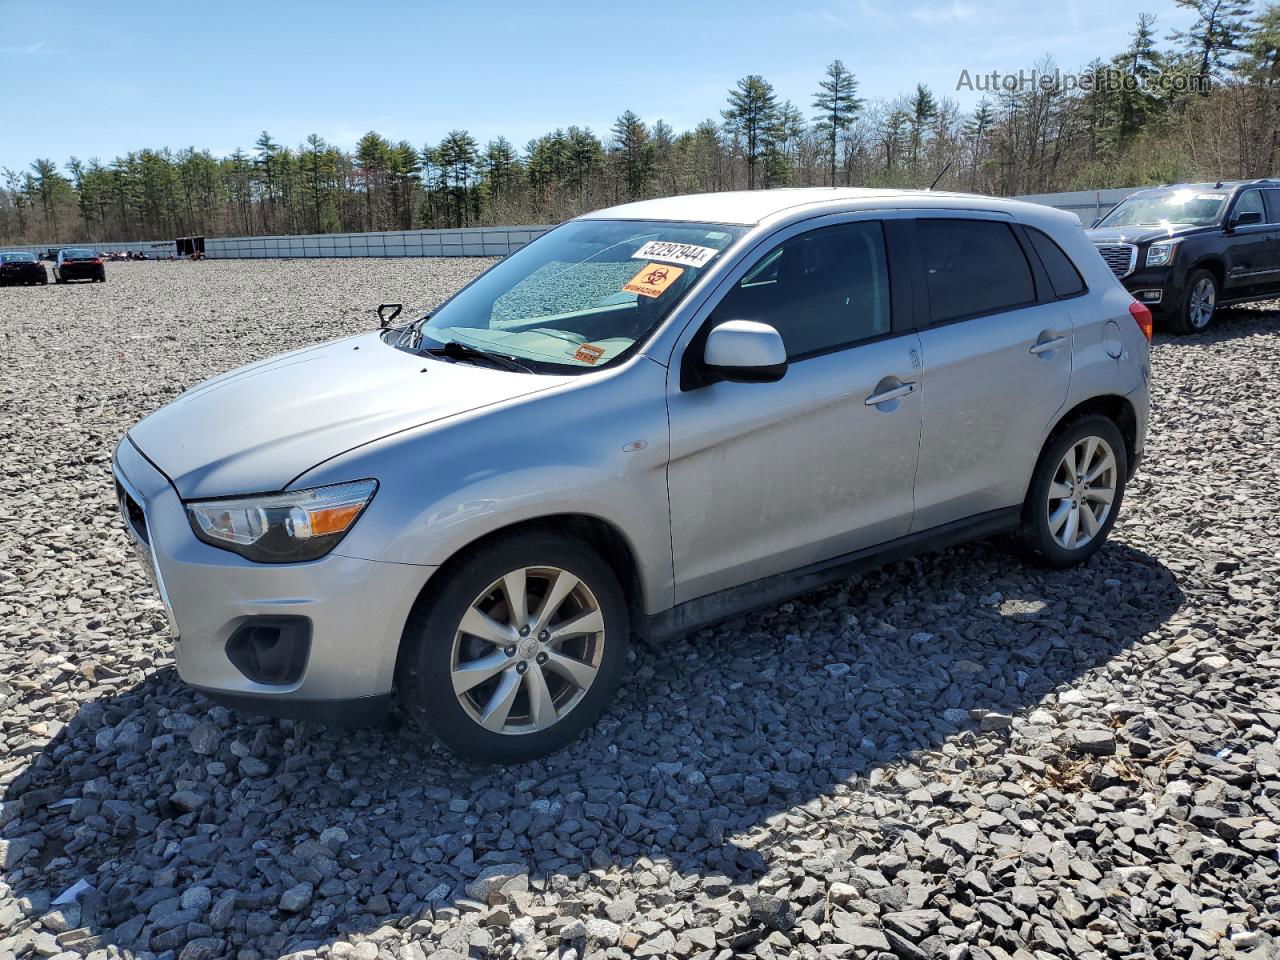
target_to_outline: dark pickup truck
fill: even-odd
[[[1087,231],[1102,256],[1133,297],[1149,307],[1160,325],[1179,333],[1200,333],[1211,323],[1216,309],[1227,304],[1280,298],[1280,180],[1263,180],[1167,185],[1135,192],[1119,203]]]

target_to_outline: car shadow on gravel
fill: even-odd
[[[168,667],[111,696],[91,699],[3,791],[0,874],[29,914],[78,951],[103,943],[192,957],[233,955],[243,946],[272,956],[414,924],[420,940],[451,910],[484,910],[475,897],[514,904],[490,909],[479,929],[508,929],[504,911],[536,913],[551,893],[556,917],[588,883],[609,899],[710,896],[758,879],[780,860],[842,860],[887,849],[893,820],[859,813],[868,797],[935,805],[941,819],[956,819],[966,804],[945,812],[968,767],[1010,750],[1010,728],[1052,739],[1052,721],[1033,712],[1163,624],[1184,601],[1172,573],[1148,553],[1112,542],[1081,570],[1045,571],[1029,568],[995,547],[979,543],[899,564],[662,646],[633,648],[630,679],[597,730],[556,756],[512,768],[481,768],[452,760],[407,726],[343,733],[296,723],[240,718],[190,692]],[[862,848],[824,844],[820,824],[828,817],[860,817],[868,838]],[[465,956],[475,928],[454,924],[441,942]],[[49,901],[81,879],[89,884],[74,904],[51,908]],[[1028,759],[1026,777],[1042,776]]]

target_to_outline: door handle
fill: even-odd
[[[909,381],[873,394],[867,397],[864,402],[868,406],[878,405],[900,399],[914,392],[916,383]]]
[[[1038,355],[1058,349],[1066,343],[1066,336],[1056,336],[1046,340],[1039,341],[1029,348],[1029,352],[1034,355]]]

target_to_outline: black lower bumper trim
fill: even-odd
[[[302,700],[285,697],[233,693],[197,688],[208,699],[242,713],[263,716],[313,722],[332,727],[360,727],[377,725],[388,715],[391,701],[391,693],[359,698],[323,700]]]

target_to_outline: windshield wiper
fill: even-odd
[[[514,358],[503,354],[482,350],[456,340],[450,340],[439,346],[422,348],[421,352],[431,356],[438,356],[458,360],[485,360],[500,368],[518,372],[535,373],[532,369]]]

